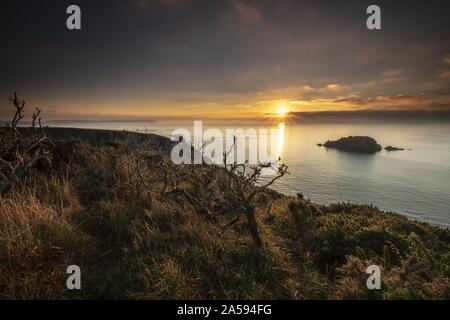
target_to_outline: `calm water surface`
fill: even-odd
[[[276,182],[273,187],[279,191],[288,194],[302,193],[317,203],[329,203],[343,201],[372,204],[384,210],[399,212],[411,218],[450,228],[450,124],[384,124],[380,125],[368,124],[287,124],[269,126],[253,125],[210,125],[219,129],[232,128],[274,128],[276,136],[277,151],[289,168],[291,174]],[[412,150],[392,152],[382,151],[375,155],[352,154],[318,147],[315,144],[350,135],[367,135],[375,138],[383,147],[390,145]],[[128,130],[145,129],[169,137],[175,128],[184,128],[192,130],[192,123],[158,122],[65,122],[51,124],[57,126]]]

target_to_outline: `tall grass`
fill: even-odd
[[[209,206],[214,213],[214,218],[204,214],[176,189],[181,187],[198,198],[202,198],[192,176],[215,175],[210,179],[218,179],[216,197],[225,194],[228,185],[226,175],[216,173],[221,169],[204,166],[173,166],[167,156],[156,148],[139,143],[108,143],[97,145],[81,142],[56,141],[51,164],[35,166],[0,197],[0,298],[11,299],[81,299],[104,298],[131,299],[292,299],[353,298],[357,299],[424,298],[440,299],[449,298],[450,235],[448,231],[422,223],[411,221],[397,214],[380,212],[377,208],[347,204],[320,206],[300,197],[287,197],[267,189],[252,200],[262,242],[262,248],[255,246],[244,218],[228,223],[241,213],[235,208]],[[375,263],[383,267],[382,290],[374,292],[365,288],[365,267]],[[68,291],[65,286],[67,265],[80,265],[82,273],[82,291]]]

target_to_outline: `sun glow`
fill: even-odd
[[[284,118],[289,111],[286,106],[279,106],[277,112],[280,118]]]

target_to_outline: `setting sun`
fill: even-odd
[[[277,111],[277,112],[280,117],[284,117],[289,111],[288,110],[285,106],[280,106]]]

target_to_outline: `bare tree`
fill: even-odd
[[[237,215],[233,218],[222,227],[222,232],[233,225],[238,222],[241,215],[245,216],[248,228],[256,247],[260,248],[262,243],[255,214],[255,198],[259,193],[263,192],[276,181],[288,173],[286,165],[280,164],[281,158],[276,162],[260,163],[255,166],[248,166],[248,164],[228,163],[228,156],[234,149],[236,140],[235,138],[233,144],[228,152],[224,152],[224,166],[210,165],[191,166],[184,174],[189,182],[189,191],[184,185],[177,185],[168,193],[175,193],[183,196],[190,205],[194,208],[196,212],[211,218],[217,222],[216,216],[219,214],[233,212]],[[274,174],[267,182],[261,184],[261,176],[263,169],[269,169],[273,170]],[[179,165],[176,169],[170,170],[171,174],[176,171],[183,170]]]
[[[25,101],[17,99],[17,94],[15,91],[14,95],[14,98],[12,97],[9,98],[9,101],[13,102],[14,105],[16,109],[16,111],[12,120],[11,125],[11,126],[14,130],[16,134],[16,135],[20,135],[17,129],[17,125],[20,120],[24,118],[23,111],[25,105]]]
[[[42,111],[38,108],[35,108],[36,111],[33,113],[32,118],[32,128],[34,129],[36,125],[36,120],[40,114],[41,112]],[[40,127],[42,127],[40,123],[41,119],[41,118],[38,119]]]
[[[277,162],[260,163],[255,166],[251,166],[248,171],[246,164],[239,164],[236,162],[228,163],[228,156],[234,149],[236,141],[235,137],[233,144],[228,152],[224,152],[224,159],[225,169],[228,175],[228,187],[227,189],[230,194],[227,198],[231,200],[231,206],[239,212],[243,212],[246,218],[247,226],[255,244],[259,249],[262,245],[262,242],[255,214],[255,207],[254,202],[255,196],[261,192],[288,173],[288,168],[285,164],[281,164],[280,157]],[[263,169],[270,169],[274,171],[274,175],[265,183],[261,184],[261,176]]]
[[[47,135],[39,117],[40,111],[37,107],[33,115],[32,122],[32,128],[36,129],[36,120],[38,121],[39,131],[32,130],[31,132],[26,130],[26,128],[19,129],[18,124],[24,117],[23,111],[25,106],[25,101],[21,100],[17,97],[17,93],[14,93],[14,96],[9,99],[13,104],[15,108],[15,113],[10,127],[1,128],[0,151],[0,194],[10,187],[11,184],[25,174],[37,161],[42,160],[50,161],[49,154],[50,149],[53,144]]]

